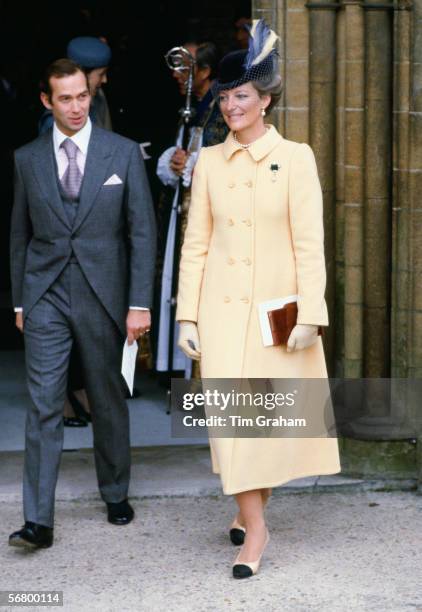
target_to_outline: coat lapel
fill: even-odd
[[[106,179],[107,171],[113,155],[113,149],[110,149],[110,143],[108,139],[104,137],[103,132],[93,125],[89,144],[80,196],[80,200],[73,228],[75,232],[81,225],[93,206],[98,192]]]
[[[38,148],[34,151],[32,159],[33,168],[36,179],[47,203],[60,220],[70,229],[70,223],[63,205],[57,182],[57,174],[55,161],[52,135],[52,131],[48,130],[45,134],[40,137]]]

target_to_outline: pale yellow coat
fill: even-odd
[[[202,149],[194,172],[191,203],[180,265],[177,320],[197,321],[201,348],[201,373],[203,378],[325,378],[327,374],[321,338],[310,348],[288,354],[284,347],[263,347],[258,318],[258,306],[260,302],[294,294],[298,295],[298,323],[328,326],[327,310],[324,295],[326,279],[323,240],[322,195],[313,152],[309,146],[284,139],[273,126],[268,126],[267,133],[243,150],[230,133],[224,143]],[[232,494],[247,490],[275,486],[296,478],[312,475],[338,473],[340,469],[338,447],[336,438],[210,438],[213,470],[220,474],[224,493]]]

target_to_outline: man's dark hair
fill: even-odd
[[[50,81],[51,77],[60,78],[73,75],[80,71],[87,77],[85,70],[77,63],[67,58],[63,58],[55,61],[48,66],[40,83],[40,90],[47,95],[50,102],[51,102],[52,91]],[[89,90],[88,79],[87,81],[87,86]]]
[[[217,47],[214,43],[210,42],[204,42],[198,45],[196,52],[195,58],[196,60],[196,64],[199,69],[210,68],[210,75],[209,77],[211,81],[216,78],[217,70],[220,57]]]

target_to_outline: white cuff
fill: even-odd
[[[14,310],[15,313],[18,313],[23,312],[23,308],[21,307],[15,307]]]
[[[190,187],[193,171],[195,165],[199,154],[199,152],[192,152],[189,156],[182,174],[183,180],[183,186],[186,188]]]
[[[170,165],[170,161],[172,157],[176,150],[175,145],[165,150],[158,160],[157,167],[157,175],[163,184],[175,188],[177,186],[179,179],[178,175],[171,169]]]
[[[145,307],[133,306],[129,306],[129,309],[132,310],[145,311],[149,311],[150,309]]]

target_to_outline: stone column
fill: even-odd
[[[335,264],[335,307],[333,325],[335,329],[334,335],[335,339],[334,370],[334,375],[339,378],[344,376],[344,345],[345,329],[344,324],[345,314],[344,297],[345,275],[344,235],[345,231],[344,221],[345,215],[345,113],[346,87],[346,17],[344,10],[339,10],[337,14],[336,67],[336,114],[335,118],[336,132],[336,150],[335,173],[336,200],[335,231],[336,241]]]
[[[371,0],[371,4],[366,9],[366,67],[365,161],[365,259],[364,360],[364,375],[368,378],[381,378],[390,376],[390,292],[391,260],[391,218],[390,214],[392,155],[391,145],[392,137],[392,107],[391,92],[393,63],[392,58],[393,41],[392,36],[392,13],[390,9],[386,9],[384,0]]]
[[[391,231],[390,205],[391,199],[391,143],[392,105],[390,92],[392,83],[392,13],[382,0],[371,1],[362,5],[365,12],[365,130],[364,137],[365,149],[364,162],[365,166],[364,181],[364,223],[363,227],[364,249],[364,292],[362,354],[362,376],[367,379],[362,399],[365,417],[353,424],[353,437],[372,440],[388,438],[394,420],[391,415],[390,386],[371,379],[387,378],[390,373],[390,293]]]
[[[411,81],[411,12],[407,10],[408,0],[400,0],[394,19],[394,76],[393,99],[393,195],[392,218],[392,259],[391,338],[391,376],[404,378],[408,376],[412,321],[411,311],[412,305],[410,262],[411,247],[410,238],[409,193],[409,152]]]
[[[329,312],[330,325],[324,339],[326,358],[331,375],[334,375],[334,336],[335,288],[335,164],[336,142],[335,131],[336,85],[336,12],[338,5],[335,0],[329,0],[325,2],[308,2],[309,20],[309,142],[318,161],[318,168],[324,199],[324,214],[325,248],[327,275],[327,285],[326,296]]]
[[[364,219],[363,212],[364,190],[364,83],[365,71],[364,67],[365,53],[364,28],[364,15],[360,3],[353,0],[344,0],[345,56],[344,163],[344,343],[344,376],[348,378],[357,378],[362,376],[363,370],[363,300],[364,278]]]
[[[412,60],[412,69],[413,81],[411,87],[409,149],[409,195],[410,217],[410,242],[411,246],[410,261],[410,267],[412,291],[412,312],[409,374],[411,378],[422,378],[422,0],[414,0],[413,11]]]
[[[410,326],[410,345],[409,378],[422,378],[422,0],[414,0],[413,10],[412,47],[412,66],[411,73],[413,77],[411,85],[409,138],[409,202],[410,242],[411,246],[409,262],[410,279],[412,294],[412,316]],[[418,490],[422,494],[422,426],[418,432],[417,448]],[[421,407],[419,402],[419,412]]]
[[[285,137],[292,140],[309,143],[309,25],[308,14],[303,0],[285,0],[284,9],[279,11],[279,31],[285,42],[285,76],[286,80],[285,103]]]

